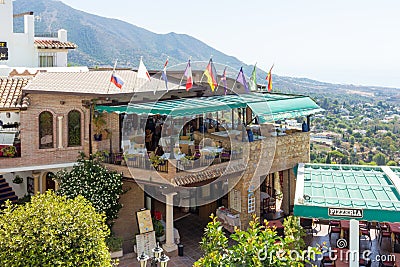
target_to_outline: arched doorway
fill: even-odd
[[[45,191],[50,190],[50,189],[54,191],[55,191],[56,187],[55,182],[53,179],[55,177],[54,173],[50,172],[48,172],[45,177]]]

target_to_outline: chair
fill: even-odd
[[[266,199],[267,203],[268,210],[269,214],[271,212],[275,213],[276,211],[276,203],[275,199],[274,199],[270,197],[271,198],[268,198]]]
[[[382,243],[383,238],[389,238],[390,242],[390,245],[392,245],[392,240],[391,233],[389,229],[389,228],[385,230],[381,229],[380,228],[379,233],[378,240],[381,247]]]
[[[314,235],[313,226],[313,219],[301,218],[300,219],[300,224],[302,227],[306,232],[307,233],[311,232],[312,235]]]
[[[391,261],[387,260],[389,261],[380,261],[379,264],[380,267],[391,267],[395,266],[395,264],[394,260],[389,260]],[[379,251],[379,259],[385,259],[388,257],[382,256],[382,255]]]
[[[230,160],[230,153],[228,152],[222,152],[221,155],[221,162],[225,162]]]
[[[336,266],[335,261],[328,257],[324,257],[321,261],[320,267],[333,267],[331,266],[335,267]]]
[[[372,241],[370,233],[370,223],[367,223],[367,225],[362,227],[360,227],[359,232],[360,237],[365,236],[369,238],[370,244],[371,245],[372,245]]]
[[[341,231],[340,222],[341,221],[329,221],[329,226],[328,230],[329,236],[329,240],[331,240],[332,233],[333,234],[338,234],[340,238]]]

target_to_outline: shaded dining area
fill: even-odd
[[[297,172],[297,178],[294,215],[304,218],[311,219],[323,224],[325,231],[325,241],[333,248],[342,250],[349,254],[354,254],[352,258],[346,260],[342,257],[335,257],[335,255],[327,255],[319,262],[320,266],[396,266],[396,261],[400,260],[400,232],[400,215],[399,211],[400,205],[400,187],[399,168],[383,166],[336,165],[318,164],[299,164]]]
[[[169,159],[177,160],[173,167],[176,168],[176,172],[192,170],[241,158],[243,150],[243,143],[254,142],[264,140],[270,137],[276,137],[294,133],[302,130],[276,126],[275,122],[287,118],[306,117],[322,110],[309,97],[277,94],[250,93],[252,94],[233,95],[170,99],[144,102],[132,102],[127,105],[112,106],[108,105],[96,105],[96,112],[105,113],[116,113],[120,115],[120,151],[111,151],[106,157],[106,162],[114,164],[125,164],[129,167],[148,169],[154,168],[160,172],[167,172],[170,167]]]

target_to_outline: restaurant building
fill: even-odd
[[[23,82],[16,78],[22,85],[11,94],[3,92],[2,101],[15,103],[1,110],[5,113],[15,109],[19,115],[19,121],[15,128],[18,138],[5,146],[16,146],[16,153],[11,158],[4,153],[0,159],[0,172],[8,189],[1,199],[21,197],[28,193],[43,192],[49,189],[58,189],[57,181],[52,180],[52,174],[61,169],[73,166],[80,150],[87,154],[99,152],[104,153],[107,168],[123,172],[125,193],[119,197],[123,206],[113,229],[116,234],[124,238],[124,251],[132,251],[132,241],[138,232],[136,212],[143,208],[151,209],[153,213],[160,214],[166,222],[166,242],[163,247],[168,251],[174,251],[176,247],[173,231],[173,220],[188,213],[194,213],[206,220],[211,213],[217,213],[227,230],[232,231],[234,226],[245,228],[254,213],[258,216],[276,212],[282,216],[291,212],[293,208],[295,189],[294,167],[300,162],[309,162],[309,132],[289,128],[282,122],[287,118],[299,118],[310,123],[310,116],[321,110],[310,97],[260,92],[246,93],[242,85],[228,77],[228,88],[234,88],[225,95],[224,90],[211,91],[206,81],[202,79],[203,70],[193,70],[194,86],[188,91],[179,86],[183,71],[168,72],[168,92],[158,73],[152,73],[151,82],[143,82],[133,70],[117,70],[117,74],[126,82],[121,90],[110,83],[111,70],[98,70],[83,72],[41,72]],[[16,184],[12,182],[17,175],[23,178],[23,184]]]

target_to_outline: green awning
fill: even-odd
[[[248,106],[252,109],[255,115],[259,116],[261,122],[273,121],[286,118],[293,118],[313,114],[322,110],[315,102],[308,97],[304,96],[299,96],[279,94],[267,94],[253,93],[250,94],[218,96],[189,98],[184,98],[173,100],[167,100],[155,102],[133,103],[123,106],[96,106],[96,110],[103,112],[111,112],[133,114],[144,114],[153,115],[157,114],[178,117],[187,116],[212,112],[229,110],[237,108],[244,108]]]
[[[391,222],[400,222],[400,179],[398,170],[387,166],[379,167],[353,165],[300,164],[298,170],[294,208],[294,215],[302,217],[325,219],[329,220],[334,219],[346,220],[353,219],[370,221]]]

